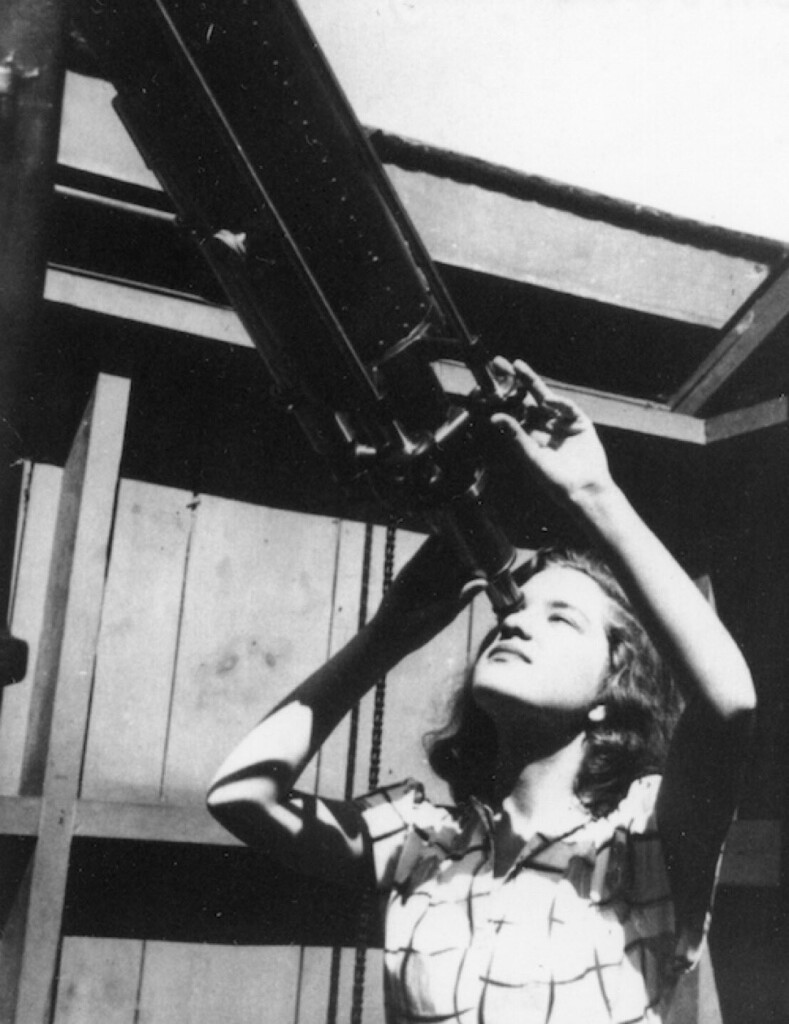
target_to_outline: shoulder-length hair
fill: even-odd
[[[575,785],[576,794],[595,817],[610,813],[620,802],[635,779],[662,770],[670,737],[681,710],[681,700],[675,683],[609,568],[593,554],[566,548],[551,547],[541,549],[515,575],[519,585],[550,566],[570,568],[588,575],[608,597],[610,613],[606,627],[609,649],[609,671],[602,687],[600,701],[607,711],[602,721],[587,722],[585,752]],[[473,701],[471,686],[473,663],[451,704],[447,724],[424,737],[430,764],[437,775],[448,782],[454,801],[464,802],[473,796],[492,806],[496,799],[497,734],[491,718]],[[481,643],[477,658],[493,639],[495,628]]]

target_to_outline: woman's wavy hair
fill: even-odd
[[[611,613],[606,626],[609,648],[609,674],[602,687],[600,701],[607,711],[603,720],[587,722],[586,748],[575,786],[578,797],[596,818],[611,812],[620,802],[635,779],[662,770],[671,734],[681,711],[681,700],[675,683],[609,568],[593,554],[568,548],[550,547],[541,549],[514,574],[519,585],[550,566],[575,569],[591,578],[608,598]],[[492,720],[474,701],[471,690],[472,664],[451,704],[447,725],[426,735],[425,744],[432,769],[449,784],[454,801],[465,802],[472,796],[493,805],[496,792],[497,737]],[[495,636],[496,628],[481,642],[477,658]]]

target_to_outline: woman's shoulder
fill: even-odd
[[[422,784],[412,778],[387,786],[357,798],[354,802],[361,813],[368,836],[377,880],[380,888],[389,889],[396,879],[401,880],[426,858],[444,855],[461,840],[466,818],[463,807],[438,805],[428,798]]]
[[[619,824],[628,825],[634,830],[654,823],[655,810],[662,780],[662,776],[658,774],[650,774],[635,779],[631,784],[626,794],[609,816]]]
[[[657,835],[656,808],[662,777],[656,773],[637,778],[631,784],[621,801],[608,814],[593,821],[592,826],[599,844],[615,833],[649,837]]]
[[[657,774],[635,779],[619,804],[611,813],[592,822],[586,836],[589,843],[588,856],[593,902],[599,907],[607,907],[614,903],[629,906],[639,919],[654,918],[659,928],[668,927],[662,918],[670,911],[670,897],[663,849],[657,827],[655,809],[661,781]]]
[[[356,798],[354,802],[362,812],[373,837],[405,829],[410,829],[426,836],[437,832],[456,831],[461,828],[469,810],[463,805],[437,804],[429,798],[422,783],[410,777],[399,782],[380,788]]]

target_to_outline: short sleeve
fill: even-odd
[[[376,881],[379,888],[388,890],[392,886],[403,851],[416,831],[423,839],[445,826],[448,816],[447,809],[438,807],[425,797],[423,786],[412,778],[399,783],[377,790],[355,799],[354,803],[361,812],[371,850]]]

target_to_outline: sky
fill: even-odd
[[[789,0],[300,0],[301,7],[363,123],[521,170],[705,222],[789,241]]]
[[[714,225],[789,242],[789,0],[297,0],[363,124],[488,161]],[[150,184],[155,183],[122,130],[106,113],[112,89],[69,76],[60,159],[93,164],[94,169]]]

